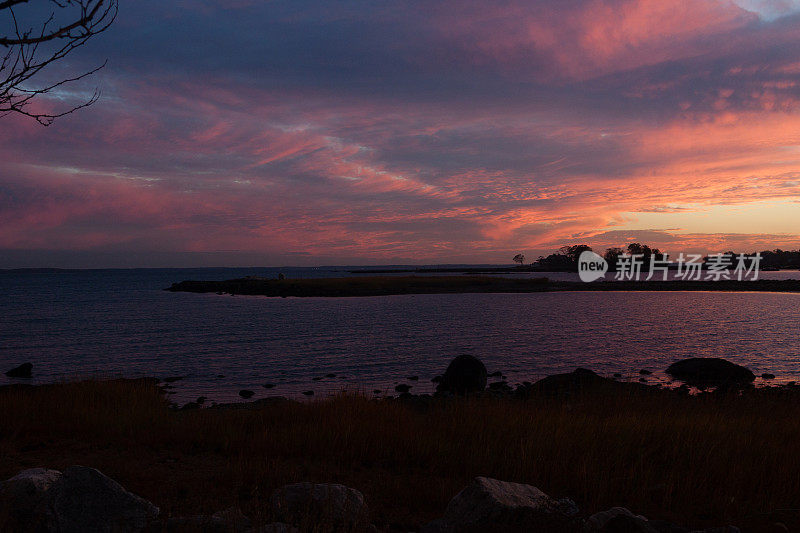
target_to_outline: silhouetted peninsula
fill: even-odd
[[[800,280],[769,280],[747,281],[723,280],[717,281],[603,281],[590,283],[559,281],[551,281],[546,278],[520,279],[485,276],[371,276],[357,277],[311,279],[271,279],[251,277],[219,281],[183,281],[165,289],[172,292],[219,293],[238,295],[258,295],[278,297],[333,297],[455,293],[518,293],[564,291],[711,291],[734,292],[800,292]]]

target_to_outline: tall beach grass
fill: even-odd
[[[161,507],[166,515],[208,513],[236,505],[258,522],[268,521],[268,497],[276,487],[296,481],[339,482],[364,492],[374,522],[400,530],[414,528],[441,515],[449,499],[477,475],[535,485],[555,497],[572,497],[585,513],[621,505],[648,516],[693,525],[734,523],[754,514],[780,508],[796,508],[800,502],[800,395],[787,391],[759,391],[749,394],[688,396],[669,391],[619,391],[589,392],[567,398],[534,398],[526,401],[485,397],[409,403],[346,395],[306,403],[282,402],[250,410],[199,409],[181,412],[170,408],[154,380],[115,380],[66,383],[35,387],[8,387],[0,390],[0,476],[4,479],[24,468],[43,466],[60,469],[76,463],[95,467]]]

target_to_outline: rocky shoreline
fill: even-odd
[[[691,393],[706,394],[740,394],[749,393],[800,392],[800,384],[793,381],[783,384],[768,385],[756,388],[753,384],[757,376],[747,368],[720,358],[692,358],[679,361],[666,368],[666,373],[682,385],[665,387],[658,383],[650,383],[646,377],[652,373],[648,370],[641,369],[639,381],[622,380],[620,374],[610,377],[604,377],[588,369],[578,368],[569,373],[555,374],[533,382],[525,381],[515,386],[509,385],[501,371],[489,373],[482,361],[470,355],[462,355],[453,359],[443,374],[434,377],[430,380],[437,385],[434,394],[412,393],[412,385],[400,384],[394,388],[396,394],[382,397],[374,397],[375,401],[401,401],[420,406],[432,405],[436,402],[461,397],[528,400],[533,398],[550,397],[563,397],[580,393],[603,394],[671,394],[686,395]],[[295,401],[284,396],[275,395],[244,402],[226,403],[206,403],[205,398],[184,404],[180,409],[212,408],[217,409],[257,409],[261,407]],[[245,399],[252,397],[251,391],[240,391],[240,396]],[[766,373],[760,376],[766,382],[776,377]],[[489,378],[500,379],[490,383]],[[420,377],[412,376],[416,382]]]
[[[638,382],[623,378],[620,373],[610,377],[604,377],[588,369],[578,368],[569,373],[551,375],[533,382],[525,381],[512,385],[501,371],[488,372],[483,362],[473,356],[465,354],[453,359],[443,374],[435,376],[430,380],[436,387],[433,394],[412,392],[413,387],[419,382],[420,376],[408,376],[409,383],[399,383],[394,386],[394,396],[377,389],[372,392],[375,400],[397,400],[423,404],[454,397],[468,395],[474,398],[523,399],[546,396],[561,396],[584,392],[601,393],[676,393],[680,394],[699,393],[742,393],[750,391],[800,391],[800,385],[796,381],[753,387],[757,376],[747,368],[719,358],[691,358],[676,362],[666,369],[666,374],[675,381],[666,386],[649,381],[652,371],[644,369],[639,371]],[[172,408],[186,410],[205,408],[216,409],[253,409],[298,401],[284,395],[271,395],[251,400],[256,394],[251,389],[241,389],[238,394],[245,401],[231,402],[210,401],[205,395],[182,404],[172,403]],[[33,364],[26,362],[5,372],[6,376],[18,379],[17,383],[0,386],[0,390],[11,387],[32,387],[26,380],[31,379]],[[165,394],[172,394],[176,383],[182,380],[183,376],[172,376],[161,379],[153,377],[133,378],[157,386]],[[769,373],[759,375],[764,385],[777,377]],[[313,389],[302,393],[305,398],[314,399]],[[271,390],[275,384],[269,383],[262,385],[267,390]],[[337,378],[337,374],[329,374],[324,377]]]

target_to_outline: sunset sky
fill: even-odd
[[[0,267],[218,266],[437,263],[507,263],[520,251],[531,260],[564,244],[586,243],[600,249],[636,240],[674,252],[800,248],[800,1],[644,0],[359,1],[121,0],[119,17],[111,29],[50,74],[71,73],[108,61],[108,66],[84,84],[72,85],[37,104],[45,110],[77,104],[99,86],[103,96],[97,103],[46,128],[23,116],[0,118]]]

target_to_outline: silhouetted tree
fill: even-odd
[[[769,250],[761,251],[761,266],[764,268],[800,268],[800,250],[794,251],[786,251],[779,249]],[[754,255],[754,253],[750,253],[749,255]]]
[[[640,243],[630,243],[627,247],[627,253],[631,255],[642,255],[648,258],[652,253],[651,249],[648,245],[644,245]]]
[[[518,265],[522,265],[524,262],[525,257],[524,254],[518,254],[514,256],[513,259],[514,262],[520,264]]]
[[[33,118],[43,125],[49,125],[56,118],[93,104],[100,95],[97,91],[87,100],[81,104],[59,112],[33,111],[30,106],[36,97],[46,94],[63,85],[86,77],[98,71],[105,63],[88,71],[54,81],[42,81],[42,71],[54,63],[58,62],[96,35],[106,30],[116,18],[118,7],[118,0],[20,0],[0,0],[0,117],[12,113],[19,113]]]
[[[638,255],[642,256],[642,262],[647,268],[652,260],[660,260],[664,257],[661,251],[657,248],[650,248],[648,245],[639,243],[630,243],[627,247],[627,253],[631,255]]]
[[[564,246],[559,249],[559,253],[567,257],[569,261],[577,265],[578,258],[582,252],[587,251],[592,251],[592,248],[587,245],[580,245]]]
[[[584,245],[573,245],[571,246],[562,246],[556,253],[545,256],[540,256],[534,265],[538,268],[555,271],[572,270],[577,269],[578,258],[583,251],[592,251],[591,247]]]
[[[608,264],[608,265],[611,270],[615,270],[618,262],[618,258],[626,252],[621,247],[611,247],[606,250],[604,254],[604,258]]]

